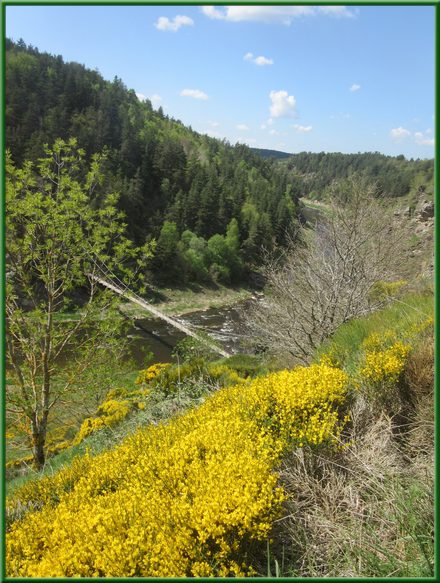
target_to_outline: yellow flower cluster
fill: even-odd
[[[376,332],[371,333],[362,343],[362,348],[367,352],[381,351],[383,349],[391,346],[397,339],[394,331],[389,330],[383,332],[380,334]]]
[[[277,483],[277,468],[282,454],[293,444],[332,442],[342,430],[343,421],[338,420],[337,407],[345,398],[348,377],[341,370],[320,364],[276,373],[217,391],[199,407],[156,427],[145,428],[128,438],[118,447],[93,458],[86,456],[55,476],[34,483],[35,495],[32,499],[32,486],[17,495],[34,510],[30,510],[23,519],[14,523],[7,537],[8,577],[139,576],[143,577],[244,576],[254,573],[246,561],[246,549],[269,536],[273,521],[279,516],[285,493]]]
[[[226,365],[218,364],[211,364],[207,366],[206,375],[208,381],[214,382],[218,381],[222,386],[225,386],[233,384],[238,384],[243,382],[248,379],[242,378],[238,372],[230,368]]]
[[[7,513],[13,513],[17,507],[22,507],[41,508],[44,506],[50,506],[58,504],[61,493],[68,493],[76,483],[85,473],[86,469],[90,463],[90,458],[87,453],[83,456],[75,457],[69,466],[57,473],[51,476],[46,476],[34,481],[27,482],[15,492],[13,498],[8,500],[6,506]]]
[[[140,371],[138,376],[134,383],[138,384],[146,384],[154,379],[170,366],[170,363],[156,363],[144,370]]]
[[[391,298],[396,297],[402,289],[408,282],[405,280],[400,280],[392,282],[379,281],[374,284],[371,289],[370,296],[372,300],[385,300]]]
[[[31,455],[27,455],[11,460],[7,461],[5,465],[6,469],[18,468],[26,464],[26,465],[31,466],[33,462],[33,456]]]
[[[246,406],[256,422],[280,436],[283,445],[294,440],[301,447],[304,443],[317,444],[328,440],[332,441],[338,435],[336,430],[338,418],[337,405],[342,403],[345,397],[348,381],[347,375],[343,371],[324,364],[318,364],[307,367],[298,367],[291,371],[285,371],[258,378],[252,381],[252,399]]]
[[[97,413],[97,417],[89,417],[84,420],[79,430],[72,443],[75,445],[80,443],[91,434],[104,428],[105,427],[114,426],[126,417],[132,407],[132,403],[128,400],[119,401],[115,399],[106,399],[98,408]]]
[[[326,365],[332,367],[341,367],[341,363],[339,358],[335,352],[334,350],[331,350],[325,354],[322,355],[319,359],[319,363],[323,365]]]
[[[141,371],[135,383],[140,384],[144,387],[144,394],[148,394],[152,389],[157,388],[162,394],[169,395],[174,395],[185,381],[190,380],[207,385],[226,386],[233,384],[237,384],[245,381],[240,374],[226,365],[222,364],[208,363],[202,360],[195,360],[194,362],[177,365],[172,365],[169,363],[160,363],[153,365],[145,370]]]
[[[379,338],[370,338],[367,344],[368,348],[365,355],[365,364],[361,371],[362,377],[374,384],[382,384],[384,383],[392,385],[397,382],[403,370],[406,358],[412,347],[399,341],[394,342],[390,347],[381,347],[381,342]]]

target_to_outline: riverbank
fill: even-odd
[[[253,297],[258,292],[248,287],[237,287],[233,288],[221,286],[214,287],[200,286],[182,289],[162,288],[155,288],[153,298],[147,296],[148,294],[144,296],[145,300],[152,303],[158,309],[170,316],[180,316],[197,311],[205,311],[211,309],[219,309],[229,307]],[[123,313],[128,317],[146,319],[154,316],[150,316],[147,311],[136,305],[128,302],[122,302],[120,308]]]

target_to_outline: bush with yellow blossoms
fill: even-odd
[[[147,384],[154,379],[155,379],[165,370],[172,365],[169,363],[155,363],[146,369],[139,372],[137,379],[135,381],[136,384],[141,385]]]
[[[366,379],[375,385],[382,384],[394,385],[397,382],[403,370],[406,358],[411,349],[409,345],[402,342],[396,339],[392,332],[390,332],[380,335],[375,333],[370,335],[363,343],[363,347],[365,351],[365,362],[360,374]]]
[[[381,281],[376,282],[372,287],[370,293],[370,300],[375,301],[379,301],[386,302],[396,297],[402,292],[402,289],[409,283],[405,280],[400,280],[391,282]]]
[[[271,374],[218,390],[200,406],[166,423],[141,429],[114,449],[93,457],[85,456],[54,476],[26,485],[8,504],[13,506],[19,500],[27,509],[22,518],[13,523],[7,536],[7,559],[8,577],[136,576],[145,577],[240,576],[254,574],[249,549],[263,543],[270,534],[273,523],[280,515],[285,494],[278,482],[277,469],[283,456],[290,448],[336,442],[344,424],[338,412],[346,397],[347,377],[342,370],[323,364]]]
[[[79,430],[72,443],[75,445],[80,443],[87,437],[93,433],[107,427],[111,427],[122,421],[128,414],[134,404],[129,400],[124,400],[120,401],[115,399],[106,399],[98,408],[96,417],[89,417],[84,420]]]
[[[360,370],[360,383],[363,387],[364,393],[373,406],[385,411],[389,416],[399,413],[408,406],[408,397],[405,393],[405,388],[401,380],[407,358],[412,346],[400,340],[390,331],[380,335],[373,333],[363,342],[364,354],[364,360]]]
[[[380,383],[395,384],[398,380],[400,375],[403,370],[406,357],[410,350],[410,346],[406,345],[401,342],[396,342],[390,347],[383,350],[367,352],[365,359],[365,365],[362,371],[364,377],[375,384]]]
[[[240,374],[226,365],[207,362],[204,359],[198,358],[178,365],[164,364],[160,363],[152,366],[140,373],[136,381],[147,389],[149,388],[149,392],[153,392],[161,398],[176,395],[180,390],[191,396],[196,397],[208,392],[209,387],[220,387],[242,382],[244,380]]]

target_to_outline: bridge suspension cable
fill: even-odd
[[[167,316],[160,310],[146,301],[133,291],[122,281],[104,264],[103,268],[92,256],[92,260],[100,275],[93,273],[88,273],[89,277],[115,293],[140,306],[155,316],[165,321],[174,327],[178,329],[187,335],[196,339],[224,357],[230,357],[231,354],[219,346],[208,338],[201,336],[186,325],[174,318]],[[109,275],[112,276],[110,282]]]

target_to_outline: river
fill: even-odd
[[[153,359],[148,363],[161,362],[169,362],[173,361],[172,351],[179,341],[185,338],[185,334],[161,319],[153,318],[137,319],[129,332],[129,336],[132,340],[132,355],[140,368],[145,365],[145,350],[153,352]],[[239,312],[247,302],[223,308],[211,308],[206,310],[192,312],[175,318],[185,324],[190,324],[201,331],[209,333],[213,339],[219,342],[228,352],[235,353],[241,349],[243,340],[240,335],[241,324]]]
[[[241,334],[243,326],[239,314],[249,302],[259,301],[255,298],[224,308],[213,308],[201,311],[197,311],[177,317],[183,323],[193,325],[201,331],[207,332],[229,352],[234,353],[241,351],[246,351],[243,338]],[[186,335],[159,318],[148,318],[145,319],[137,319],[129,333],[132,340],[132,355],[138,367],[142,368],[145,364],[145,352],[150,351],[153,355],[153,359],[148,363],[163,362],[173,362],[172,352],[177,343]],[[306,225],[313,226],[323,218],[320,209],[304,206],[302,212]]]

